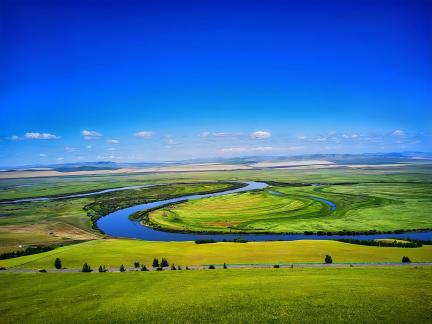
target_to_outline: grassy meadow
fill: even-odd
[[[430,323],[432,319],[432,268],[404,268],[286,269],[239,269],[195,271],[105,273],[37,273],[0,273],[3,292],[0,297],[1,323],[124,323],[135,322],[196,323],[200,322],[223,323],[291,322],[298,323]]]
[[[149,223],[165,229],[173,230],[235,232],[290,232],[301,233],[305,231],[323,231],[327,232],[352,231],[366,232],[370,230],[385,231],[391,231],[403,229],[427,229],[432,227],[432,184],[424,183],[364,183],[358,184],[315,186],[275,186],[266,191],[234,194],[191,201],[149,212]],[[311,197],[326,199],[336,204],[336,210],[332,211],[328,205]],[[270,194],[276,191],[279,195]]]
[[[408,256],[414,262],[432,262],[432,246],[428,245],[418,248],[384,247],[358,245],[327,240],[310,240],[242,243],[223,242],[207,244],[196,244],[192,242],[148,242],[140,240],[116,239],[102,239],[62,247],[48,252],[4,260],[0,260],[0,266],[9,269],[54,269],[54,261],[57,257],[61,259],[64,267],[72,269],[81,269],[84,262],[89,263],[95,270],[101,265],[117,270],[122,263],[130,268],[135,260],[150,267],[153,259],[165,257],[172,263],[183,266],[189,265],[230,264],[272,264],[307,263],[322,263],[326,254],[331,255],[335,263],[384,262],[400,262],[403,256]]]

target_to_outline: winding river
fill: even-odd
[[[242,238],[251,241],[270,241],[283,240],[283,241],[311,239],[322,240],[327,240],[343,238],[348,238],[366,240],[385,238],[397,238],[404,239],[408,238],[424,240],[432,240],[432,231],[412,232],[393,234],[351,235],[315,235],[293,234],[208,234],[167,232],[151,228],[143,225],[138,221],[130,220],[129,216],[136,212],[157,208],[168,204],[235,193],[261,189],[268,187],[267,183],[262,182],[248,181],[243,187],[226,191],[208,194],[198,194],[163,200],[150,203],[136,205],[113,212],[101,218],[97,222],[97,227],[110,236],[131,238],[152,241],[191,241],[201,239],[211,239],[216,241],[231,240],[238,238]],[[3,201],[2,204],[14,203],[39,202],[50,200],[55,200],[84,197],[103,194],[111,192],[142,188],[156,186],[155,184],[147,184],[149,185],[132,186],[108,189],[98,191],[54,197],[45,197],[21,199],[10,201]],[[309,198],[325,203],[330,207],[330,211],[334,211],[337,205],[332,202],[321,198],[310,196]],[[274,191],[268,191],[272,194],[277,195],[283,195],[282,193]]]

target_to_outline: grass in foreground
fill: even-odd
[[[43,274],[0,274],[3,291],[0,297],[1,322],[6,323],[104,323],[123,322],[184,323],[212,322],[225,323],[253,322],[344,323],[430,323],[432,319],[432,268],[370,268],[366,269],[350,268],[346,269],[289,269],[221,270],[161,272]]]
[[[225,262],[229,264],[282,263],[304,263],[309,262],[322,263],[326,254],[330,254],[335,262],[400,262],[403,256],[408,256],[414,262],[421,262],[432,261],[432,246],[424,246],[420,248],[401,248],[368,246],[351,244],[334,241],[323,241],[309,240],[293,241],[234,243],[226,242],[207,244],[196,244],[192,242],[149,242],[137,240],[117,239],[108,239],[106,240],[96,240],[69,246],[62,247],[49,252],[0,261],[0,267],[32,269],[53,269],[55,257],[61,258],[63,266],[68,268],[81,269],[83,263],[88,262],[95,270],[100,265],[118,269],[121,264],[131,267],[134,261],[150,266],[154,257],[160,258],[165,257],[172,263],[183,266],[190,265],[221,264]]]

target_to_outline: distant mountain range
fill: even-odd
[[[156,167],[208,163],[216,163],[231,164],[248,165],[263,162],[298,161],[305,160],[323,160],[339,164],[376,164],[399,163],[409,162],[412,163],[430,161],[432,164],[432,153],[428,152],[394,152],[392,153],[374,153],[352,154],[308,154],[292,156],[250,156],[244,157],[222,158],[194,159],[177,161],[155,162],[120,163],[109,161],[88,162],[66,163],[60,164],[42,165],[38,164],[19,167],[2,167],[3,171],[28,170],[53,170],[61,172],[83,171],[104,170],[113,170],[123,168],[135,168]]]

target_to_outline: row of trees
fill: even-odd
[[[157,271],[161,271],[169,266],[169,262],[164,258],[159,262],[158,258],[154,258],[152,265]],[[135,269],[139,269],[142,271],[149,271],[147,267],[136,260],[133,264]],[[82,267],[82,272],[92,272],[93,270],[89,264],[85,262]],[[54,267],[57,269],[62,269],[62,263],[60,258],[56,258],[54,262]],[[333,260],[330,255],[326,255],[324,259],[324,264],[332,264]],[[105,265],[100,265],[97,272],[106,272],[108,271]],[[411,261],[408,256],[402,256],[402,263],[410,263]],[[170,270],[182,270],[182,267],[178,265],[177,267],[173,264],[171,264]],[[125,272],[126,270],[125,266],[122,264],[119,269],[120,272]],[[215,269],[215,265],[211,265],[207,268],[211,269]],[[228,268],[226,263],[223,264],[223,270]],[[280,266],[276,264],[273,268],[279,268]],[[187,265],[184,270],[190,270]]]

